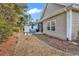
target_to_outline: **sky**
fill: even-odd
[[[41,13],[45,5],[44,3],[28,3],[28,9],[27,14],[31,14],[32,17],[34,21],[37,19],[39,19],[41,15]]]

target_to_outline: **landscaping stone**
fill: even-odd
[[[55,37],[51,37],[47,35],[35,35],[38,39],[43,41],[49,45],[53,47],[63,51],[66,52],[70,53],[74,55],[79,55],[79,45],[74,44],[69,42],[70,41],[66,41],[54,38]]]

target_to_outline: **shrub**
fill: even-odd
[[[7,37],[12,34],[13,30],[14,31],[18,32],[19,30],[19,28],[17,28],[17,26],[14,25],[17,23],[17,19],[20,21],[18,25],[18,27],[20,27],[20,29],[22,29],[23,23],[23,17],[21,17],[21,20],[18,19],[21,14],[23,14],[24,10],[25,9],[17,4],[13,4],[15,3],[11,4],[0,4],[0,42],[4,41],[6,37]],[[21,21],[22,21],[22,22],[21,23]]]
[[[5,20],[1,19],[0,20],[0,42],[4,41],[5,38],[7,38],[7,36],[11,35],[12,31],[11,27]]]
[[[12,31],[13,30],[15,32],[19,32],[20,30],[20,28],[18,27],[13,27]]]

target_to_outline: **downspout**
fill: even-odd
[[[66,33],[67,37],[67,41],[71,41],[72,39],[72,10],[71,9],[67,11],[67,35]]]

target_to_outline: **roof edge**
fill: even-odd
[[[41,15],[41,18],[39,19],[42,19],[45,13],[48,3],[46,3]]]
[[[71,9],[72,10],[79,11],[79,6],[75,5],[70,5],[70,6],[62,8],[62,9],[56,11],[50,15],[40,20],[39,21],[38,23],[42,22],[47,19],[57,15],[62,13],[65,12],[66,12]]]

